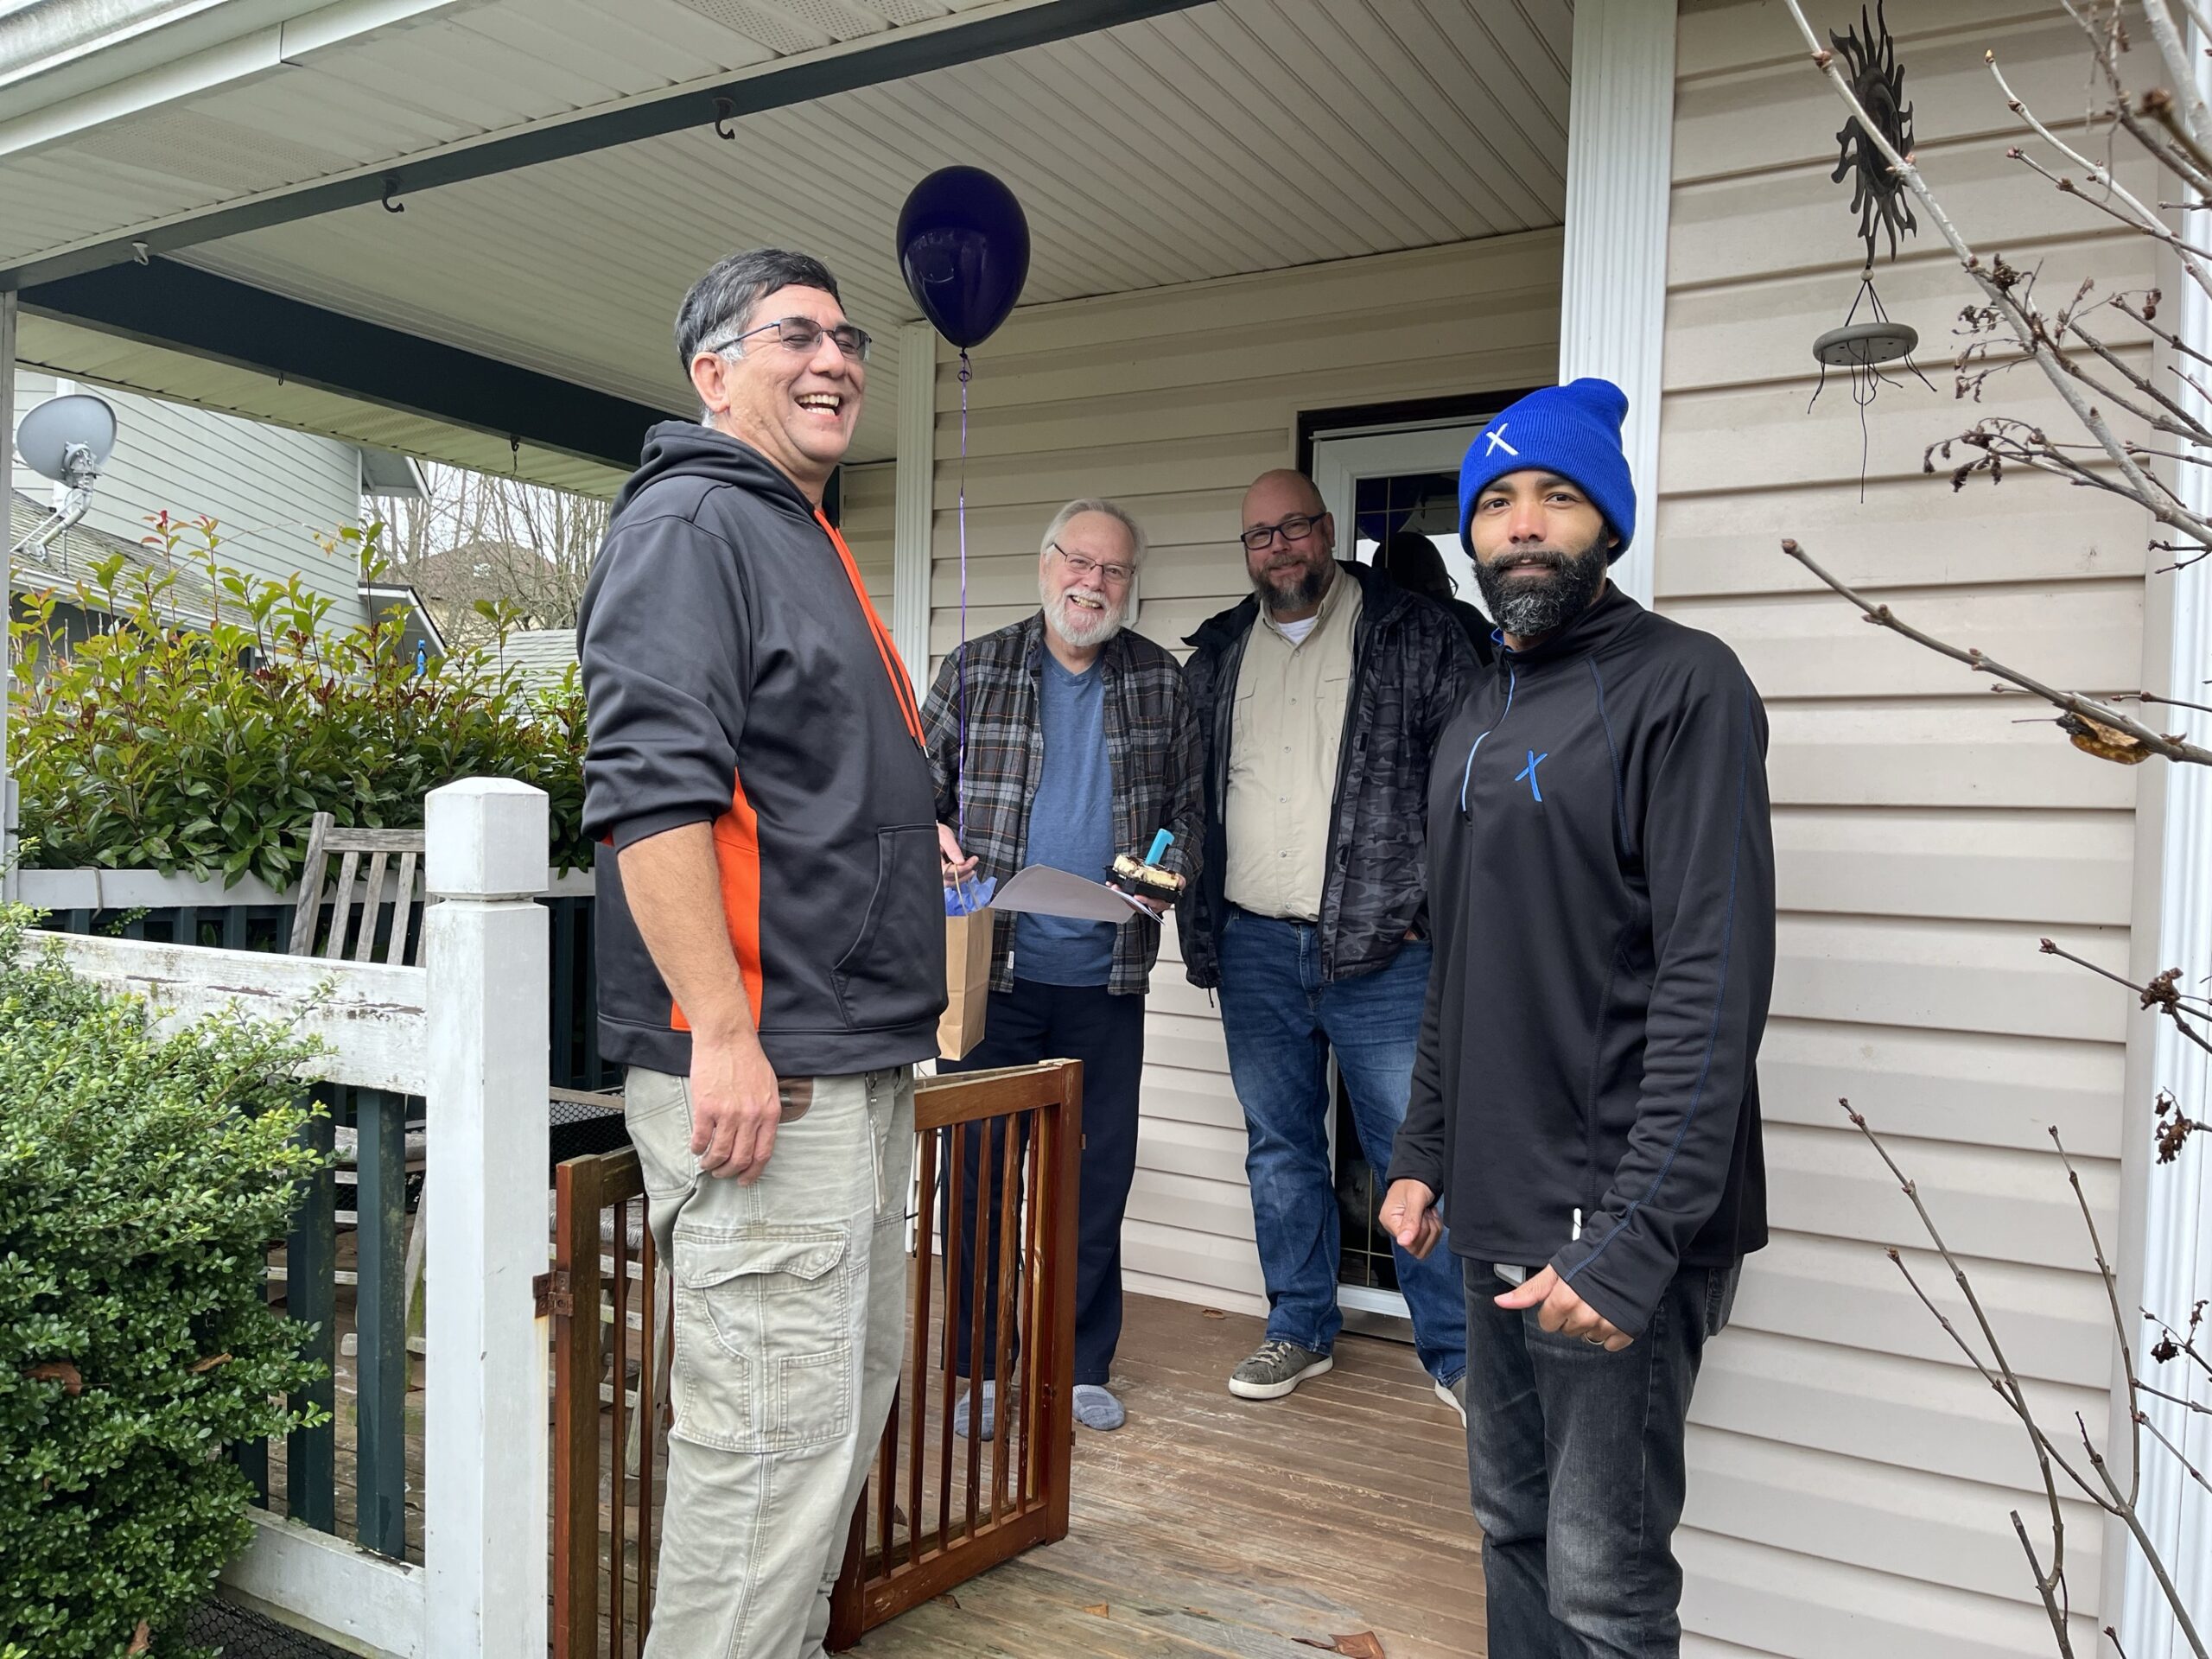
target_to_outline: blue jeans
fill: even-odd
[[[1685,1499],[1684,1432],[1691,1395],[1707,1340],[1726,1321],[1738,1268],[1683,1268],[1670,1282],[1644,1333],[1619,1353],[1539,1327],[1535,1313],[1499,1310],[1493,1298],[1509,1289],[1487,1261],[1464,1262],[1470,1352],[1467,1397],[1469,1465],[1473,1511],[1482,1529],[1489,1652],[1517,1659],[1672,1659],[1679,1653],[1681,1572],[1670,1547]]]
[[[1329,1352],[1344,1321],[1336,1299],[1342,1232],[1327,1141],[1327,1056],[1333,1052],[1347,1086],[1361,1148],[1379,1179],[1389,1166],[1395,1137],[1405,1116],[1432,954],[1427,943],[1408,943],[1383,970],[1350,980],[1322,984],[1317,927],[1232,909],[1220,938],[1220,1006],[1232,1077],[1249,1128],[1247,1164],[1259,1252],[1270,1309],[1266,1335],[1315,1352]],[[1421,1363],[1440,1382],[1458,1381],[1467,1365],[1464,1302],[1446,1240],[1420,1262],[1393,1243],[1400,1287],[1408,1303]]]
[[[1070,1058],[1083,1063],[1082,1136],[1075,1304],[1075,1384],[1108,1385],[1123,1318],[1122,1231],[1136,1160],[1140,1089],[1144,1052],[1144,996],[1110,995],[1104,987],[1060,987],[1016,978],[1011,991],[991,991],[985,1039],[964,1060],[938,1062],[939,1075],[1037,1064],[1048,1058]],[[995,1374],[1001,1240],[999,1217],[1006,1129],[1001,1120],[986,1135],[971,1131],[965,1138],[960,1255],[971,1268],[959,1274],[954,1346],[957,1375],[969,1376],[974,1351],[971,1307],[978,1198],[988,1184],[982,1351],[986,1376]],[[950,1201],[952,1131],[946,1130],[941,1157],[940,1216]],[[990,1160],[988,1183],[982,1167],[986,1139]],[[1025,1156],[1026,1137],[1015,1156]]]

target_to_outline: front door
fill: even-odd
[[[1459,543],[1456,493],[1460,461],[1484,423],[1478,419],[1393,429],[1372,429],[1316,436],[1313,455],[1314,480],[1336,524],[1338,555],[1371,564],[1383,540],[1402,531],[1421,535],[1438,548],[1459,597],[1480,607],[1471,566]],[[1408,1341],[1412,1332],[1389,1239],[1376,1220],[1383,1193],[1382,1172],[1371,1167],[1357,1141],[1347,1092],[1332,1064],[1331,1134],[1343,1240],[1338,1268],[1339,1302],[1351,1328]]]

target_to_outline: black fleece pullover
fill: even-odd
[[[640,467],[622,491],[579,612],[579,651],[589,715],[584,825],[599,840],[595,918],[601,1052],[613,1060],[679,1075],[690,1071],[690,1027],[657,970],[626,906],[617,855],[633,842],[690,823],[711,823],[723,912],[766,1057],[781,1076],[844,1075],[920,1060],[936,1053],[936,1021],[945,1003],[943,909],[931,780],[911,685],[842,540],[785,475],[750,447],[702,425],[671,421],[652,429]]]
[[[1429,906],[1436,950],[1408,1113],[1389,1176],[1417,1179],[1441,1196],[1454,1252],[1478,1261],[1553,1268],[1598,1313],[1625,1333],[1640,1334],[1678,1267],[1728,1265],[1767,1242],[1756,1065],[1774,963],[1774,889],[1763,705],[1733,653],[1716,638],[1654,615],[1611,587],[1582,616],[1533,649],[1502,652],[1495,675],[1471,690],[1444,732],[1432,772],[1427,834]]]

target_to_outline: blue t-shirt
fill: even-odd
[[[1026,860],[1103,881],[1115,857],[1109,763],[1103,732],[1103,676],[1096,661],[1081,676],[1070,673],[1047,648],[1043,653],[1039,715],[1045,747],[1041,779],[1030,810]],[[1116,925],[1017,912],[1013,943],[1014,976],[1022,979],[1060,987],[1105,986],[1109,982]]]

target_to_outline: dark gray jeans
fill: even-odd
[[[1493,1299],[1510,1288],[1488,1262],[1466,1261],[1469,1467],[1473,1510],[1483,1531],[1489,1651],[1501,1659],[1672,1659],[1679,1653],[1681,1574],[1670,1544],[1685,1499],[1684,1433],[1691,1395],[1707,1339],[1722,1327],[1732,1306],[1738,1268],[1682,1269],[1670,1283],[1646,1332],[1620,1353],[1539,1328],[1535,1313],[1499,1310]]]

